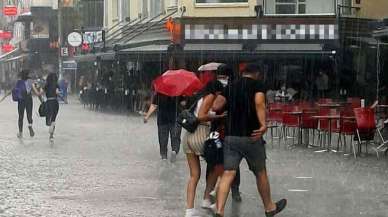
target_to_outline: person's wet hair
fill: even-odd
[[[23,69],[20,73],[20,78],[23,80],[27,80],[29,78],[30,70],[26,69]]]
[[[262,67],[261,64],[257,63],[248,63],[245,68],[244,73],[251,74],[259,73],[263,73]]]
[[[233,74],[233,70],[231,66],[226,64],[223,64],[219,66],[216,72],[218,76],[219,75],[230,76]]]
[[[47,77],[47,85],[56,85],[58,81],[58,77],[56,73],[50,73]]]

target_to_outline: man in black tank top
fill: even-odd
[[[226,126],[224,152],[224,167],[225,171],[221,179],[220,186],[217,195],[217,212],[216,216],[223,216],[228,193],[242,159],[246,160],[250,169],[256,177],[258,191],[261,196],[265,209],[265,213],[266,217],[270,217],[274,216],[285,208],[287,202],[284,198],[276,203],[272,201],[269,182],[266,167],[266,159],[265,142],[262,137],[266,130],[266,120],[265,91],[263,83],[260,81],[263,74],[260,66],[255,64],[248,64],[241,78],[226,87],[221,97],[218,98],[214,104],[214,110],[220,110],[224,108],[228,111]]]

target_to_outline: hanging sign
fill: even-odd
[[[2,52],[5,53],[12,52],[10,51],[14,50],[14,46],[10,44],[3,44],[2,47]]]
[[[6,6],[3,9],[3,14],[7,16],[16,16],[18,14],[18,10],[16,6],[10,5]]]
[[[68,35],[68,41],[69,45],[74,46],[72,47],[77,47],[81,45],[83,40],[81,34],[77,32],[73,32]]]
[[[12,32],[8,31],[6,31],[0,30],[0,39],[11,39],[12,37]]]

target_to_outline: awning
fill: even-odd
[[[15,55],[19,49],[20,48],[17,48],[13,50],[0,56],[0,61],[3,61],[9,58],[13,57],[14,53]]]
[[[21,54],[21,55],[14,57],[4,60],[4,62],[10,62],[16,60],[22,59],[22,58],[30,56],[27,54]]]
[[[125,53],[142,52],[166,52],[168,48],[169,45],[165,44],[161,44],[157,45],[149,45],[136,47],[125,49],[118,52],[120,53]]]
[[[107,53],[99,52],[101,53],[89,54],[82,55],[76,56],[75,55],[74,60],[78,62],[85,62],[96,61],[98,56],[101,60],[107,60],[105,61],[114,60],[115,58],[115,53],[113,52],[105,52]]]
[[[378,41],[377,39],[369,37],[347,37],[347,38],[352,40],[355,41],[363,43],[370,45],[377,45]],[[380,41],[380,45],[388,45],[388,43],[381,43]],[[388,35],[388,32],[387,33]]]

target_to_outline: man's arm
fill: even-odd
[[[147,123],[149,118],[150,118],[150,117],[157,109],[157,105],[155,104],[151,104],[149,109],[145,115],[144,118],[144,123]]]
[[[267,130],[266,121],[266,112],[265,97],[264,93],[260,92],[259,92],[255,94],[255,105],[257,117],[259,121],[261,127],[257,130],[255,130],[252,134],[252,138],[256,140],[260,139],[266,131]]]

